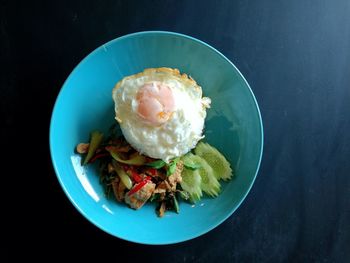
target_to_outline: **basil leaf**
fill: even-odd
[[[177,163],[173,162],[168,166],[167,173],[166,175],[169,176],[173,174],[175,172],[176,168],[176,164]]]
[[[154,194],[153,194],[149,200],[150,202],[157,201],[158,201],[158,200],[160,196],[160,194],[158,193]]]
[[[144,164],[147,166],[149,166],[156,169],[159,169],[165,166],[166,163],[162,160],[159,160],[151,162]]]
[[[198,163],[194,163],[186,162],[185,160],[184,164],[185,168],[192,170],[195,170],[201,168],[201,165]]]
[[[179,158],[175,158],[168,166],[167,164],[167,173],[166,175],[168,176],[172,175],[175,171],[176,169],[177,163],[179,160]]]

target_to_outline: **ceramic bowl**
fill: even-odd
[[[59,182],[73,205],[92,223],[106,232],[119,238],[134,242],[146,244],[165,244],[176,243],[198,237],[216,227],[234,213],[245,198],[252,186],[258,172],[263,150],[263,132],[262,121],[257,102],[246,80],[232,62],[217,50],[202,41],[189,36],[171,32],[150,31],[126,35],[113,40],[99,47],[86,57],[73,71],[65,82],[57,98],[52,115],[50,130],[50,146],[52,162]],[[180,201],[180,214],[168,211],[162,219],[156,216],[154,204],[147,204],[141,209],[136,211],[105,197],[103,187],[99,182],[97,170],[94,165],[82,167],[80,156],[75,153],[75,146],[80,142],[88,141],[90,132],[97,129],[105,132],[114,121],[114,103],[110,94],[114,86],[122,77],[140,72],[146,68],[167,67],[176,68],[194,78],[203,89],[203,94],[212,99],[211,109],[209,109],[205,124],[206,141],[221,151],[228,159],[234,170],[234,177],[231,181],[222,183],[222,193],[216,198],[204,197],[194,205]]]

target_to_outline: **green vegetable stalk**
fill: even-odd
[[[98,131],[95,131],[91,133],[91,138],[87,155],[86,155],[83,165],[87,164],[91,158],[92,158],[95,153],[95,152],[101,143],[103,138],[103,133],[102,133]]]
[[[141,155],[137,155],[131,159],[127,160],[124,160],[119,157],[118,153],[111,151],[109,151],[112,157],[117,161],[121,163],[132,165],[136,165],[141,166],[139,165],[144,165],[146,161],[146,159],[145,157]]]
[[[132,182],[130,178],[124,170],[119,166],[117,162],[113,160],[112,163],[113,167],[117,173],[123,183],[126,187],[126,188],[130,190],[132,187]]]

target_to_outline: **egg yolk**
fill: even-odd
[[[153,125],[160,125],[166,122],[171,116],[175,108],[175,102],[173,93],[171,89],[166,85],[160,82],[145,83],[139,90],[137,94],[136,99],[138,103],[137,114],[146,121]]]

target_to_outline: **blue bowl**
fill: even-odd
[[[53,165],[59,181],[65,193],[77,209],[90,221],[101,229],[119,238],[134,242],[148,244],[167,244],[180,242],[197,237],[216,227],[231,215],[240,205],[252,187],[259,168],[263,149],[263,130],[261,117],[256,100],[247,82],[237,68],[222,54],[204,42],[188,36],[176,33],[152,31],[131,34],[113,40],[99,47],[85,58],[72,72],[61,89],[53,110],[50,129],[50,148]],[[212,98],[212,108],[208,110],[205,132],[206,140],[221,151],[231,163],[235,174],[233,180],[222,184],[222,191],[218,198],[203,198],[195,205],[180,201],[180,215],[169,211],[162,219],[156,216],[154,204],[148,204],[136,211],[106,198],[99,182],[96,166],[82,167],[80,156],[75,153],[75,146],[80,142],[88,141],[90,132],[96,129],[107,131],[109,126],[114,122],[114,108],[111,92],[115,84],[125,76],[137,73],[152,67],[166,67],[177,68],[182,72],[189,74],[202,86],[204,95]]]

